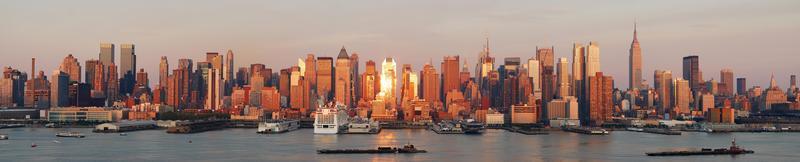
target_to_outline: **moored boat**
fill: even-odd
[[[679,156],[702,155],[727,155],[750,154],[755,152],[752,150],[748,150],[741,148],[737,146],[734,139],[731,146],[727,148],[709,149],[711,148],[702,148],[701,150],[683,151],[677,151],[655,152],[651,152],[645,154],[651,156]]]
[[[60,132],[55,135],[58,137],[68,137],[79,138],[83,138],[86,137],[82,134],[78,132]]]
[[[384,147],[379,147],[376,149],[325,149],[317,150],[318,154],[371,154],[392,153],[425,153],[428,151],[424,150],[420,150],[416,148],[415,149],[415,145],[407,144],[400,148],[389,147],[383,146]]]
[[[298,120],[275,120],[273,121],[267,121],[261,122],[258,124],[258,128],[257,133],[267,134],[278,133],[282,133],[291,131],[299,129],[300,123]]]
[[[7,140],[8,139],[8,135],[4,134],[0,134],[0,140]]]

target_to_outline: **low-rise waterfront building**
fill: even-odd
[[[103,107],[69,107],[65,108],[56,108],[50,109],[47,113],[47,117],[48,121],[55,122],[65,122],[88,121],[99,122],[120,121],[121,119],[125,119],[126,111],[118,109],[109,108]]]

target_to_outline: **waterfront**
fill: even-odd
[[[492,129],[481,135],[440,135],[428,130],[417,129],[383,130],[379,135],[314,135],[312,129],[303,129],[282,134],[257,134],[254,129],[228,129],[192,134],[168,134],[161,130],[152,130],[129,132],[127,136],[114,134],[91,133],[91,129],[69,129],[83,133],[88,136],[82,139],[68,138],[57,138],[53,135],[63,129],[33,128],[13,128],[0,130],[0,134],[10,134],[10,140],[0,141],[0,159],[7,161],[209,161],[554,161],[558,160],[571,161],[765,161],[789,161],[800,158],[795,149],[800,148],[800,136],[795,133],[736,133],[714,134],[687,132],[680,136],[669,136],[636,132],[616,131],[607,136],[594,136],[555,131],[548,135],[525,135]],[[663,157],[646,157],[644,152],[670,150],[674,148],[727,147],[730,143],[731,136],[735,136],[738,144],[748,149],[756,150],[755,154],[733,156],[727,155],[709,156]],[[429,150],[424,154],[404,154],[322,155],[316,154],[316,149],[331,148],[374,148],[378,146],[398,146],[410,142],[419,148]],[[36,143],[39,147],[31,148],[31,143]]]

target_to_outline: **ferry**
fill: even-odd
[[[427,153],[427,151],[425,150],[420,150],[415,148],[415,146],[410,144],[406,144],[401,148],[385,147],[387,146],[381,147],[376,148],[378,149],[332,149],[334,150],[325,149],[317,150],[318,154],[370,154],[393,153]]]
[[[748,150],[741,148],[737,146],[734,139],[731,144],[728,148],[720,148],[716,149],[704,148],[698,151],[697,150],[693,151],[678,151],[656,152],[651,152],[645,154],[648,156],[678,156],[701,155],[730,155],[747,154],[751,154],[755,152],[752,150]]]
[[[259,121],[257,133],[267,134],[278,133],[282,133],[291,131],[299,129],[300,123],[298,120],[276,120],[272,121],[268,121],[260,122]]]
[[[469,119],[465,121],[461,121],[460,124],[464,133],[467,134],[481,134],[484,132],[485,128],[485,124],[483,123],[477,122],[471,119]]]
[[[315,112],[314,131],[315,134],[336,134],[345,132],[347,128],[349,117],[345,109],[345,105],[337,104],[334,106],[322,106]]]
[[[366,120],[358,118],[349,123],[347,131],[348,134],[376,134],[380,132],[381,128],[379,122],[370,120]]]
[[[8,135],[4,134],[0,134],[0,140],[7,140],[8,139]]]
[[[79,138],[83,138],[86,137],[82,134],[78,132],[60,132],[55,135],[58,137],[68,137]]]

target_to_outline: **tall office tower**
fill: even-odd
[[[88,63],[86,64],[91,64],[95,66],[91,69],[93,74],[90,75],[94,78],[91,79],[92,90],[91,94],[92,98],[105,98],[105,93],[107,85],[107,74],[106,69],[103,63],[102,62],[98,62],[93,64],[92,63]],[[89,69],[87,69],[87,72],[90,72]]]
[[[480,89],[484,89],[488,86],[484,82],[489,73],[494,70],[494,58],[490,56],[489,40],[486,37],[486,42],[484,46],[482,51],[479,54],[478,61],[476,61],[475,74],[475,79]]]
[[[629,89],[640,89],[642,82],[642,61],[641,50],[637,36],[636,24],[634,22],[634,31],[633,38],[629,52]]]
[[[271,84],[272,76],[272,70],[268,68],[266,68],[264,64],[251,64],[249,72],[250,76],[248,77],[252,79],[255,76],[260,76],[261,81],[259,83],[263,84],[259,86],[274,86]],[[251,87],[256,86],[251,81],[250,83]]]
[[[85,80],[84,82],[90,86],[88,87],[94,87],[95,74],[96,74],[98,70],[102,70],[103,69],[98,69],[96,68],[98,64],[102,64],[101,61],[92,59],[88,60],[86,60],[85,67],[86,67],[85,72]]]
[[[452,90],[460,90],[460,76],[459,56],[445,56],[441,64],[442,72],[442,81],[443,79],[442,92],[445,93],[449,92]],[[441,97],[444,98],[444,96]]]
[[[12,69],[11,67],[5,67],[3,71],[3,76],[0,80],[0,107],[7,107],[24,106],[24,98],[25,84],[27,81],[27,74],[16,69]]]
[[[220,73],[220,69],[214,68],[210,68],[212,69],[208,69],[208,78],[206,82],[207,84],[205,107],[206,110],[210,110],[217,111],[221,109],[221,105],[222,91],[223,90],[222,85],[222,79]]]
[[[787,102],[787,95],[781,90],[777,84],[775,78],[774,80],[774,76],[771,76],[770,80],[770,84],[769,86],[763,93],[759,107],[759,111],[771,110],[773,106],[773,104],[779,103],[783,103]]]
[[[604,76],[602,72],[598,72],[593,75],[588,75],[586,82],[587,82],[586,97],[587,106],[585,106],[583,111],[578,115],[582,116],[581,118],[581,122],[591,126],[600,126],[606,121],[610,120],[612,115],[613,103],[612,97],[613,93],[613,78],[610,76]]]
[[[585,75],[584,71],[585,69],[585,48],[582,44],[578,43],[573,43],[573,51],[572,78],[573,76],[572,83],[572,93],[580,99],[581,94],[583,89],[584,83],[583,83]]]
[[[172,92],[172,95],[168,95],[168,103],[172,106],[179,110],[189,108],[189,103],[192,98],[192,83],[197,81],[192,81],[192,79],[195,75],[192,74],[193,68],[193,61],[190,59],[179,59],[178,66],[173,71],[171,83],[173,84],[167,89]]]
[[[357,104],[357,101],[359,101],[361,97],[360,84],[361,80],[359,70],[359,57],[357,53],[353,53],[350,55],[350,59],[351,65],[350,64],[351,72],[351,76],[352,80],[351,85],[351,101],[353,105]]]
[[[166,56],[162,56],[160,61],[159,70],[159,83],[158,87],[162,87],[161,88],[168,86],[167,85],[169,74],[169,64]]]
[[[248,67],[241,67],[237,70],[236,74],[235,85],[238,87],[244,87],[244,86],[249,84],[250,76],[250,72]],[[263,87],[263,82],[262,85]]]
[[[568,59],[564,57],[560,58],[557,64],[557,78],[558,92],[557,94],[558,98],[563,98],[567,96],[572,96],[570,92],[570,84],[569,69]]]
[[[528,64],[529,70],[528,68],[529,77],[531,77],[532,83],[533,95],[534,95],[536,99],[541,99],[541,95],[542,91],[541,86],[542,86],[541,81],[541,73],[540,62],[534,58],[532,58],[528,60]]]
[[[225,64],[224,62],[225,66],[223,69],[224,76],[223,79],[225,84],[224,91],[224,95],[229,97],[232,92],[234,85],[235,81],[234,76],[234,53],[229,49],[226,54],[225,59],[226,59]]]
[[[71,81],[70,74],[63,72],[59,70],[55,70],[52,75],[53,81],[50,86],[51,107],[64,107],[68,106],[69,102],[69,85]]]
[[[411,75],[415,75],[413,71],[412,72],[412,68],[411,64],[403,64],[401,77],[402,75],[401,95],[401,99],[403,102],[408,101],[415,99],[416,99],[416,90],[413,88],[416,88],[416,85],[411,83],[415,82],[411,79]]]
[[[317,95],[321,96],[325,102],[330,102],[333,97],[331,93],[333,89],[334,77],[334,69],[333,64],[334,66],[333,58],[329,57],[318,57],[317,60]]]
[[[131,94],[133,89],[135,85],[136,63],[135,47],[134,44],[121,44],[120,49],[120,65],[118,70],[120,70],[122,77],[120,81],[120,94]]]
[[[541,79],[542,99],[542,104],[544,105],[551,100],[552,100],[555,94],[555,90],[556,86],[554,72],[554,53],[553,48],[537,48],[537,58],[540,62],[541,73],[540,75]]]
[[[71,54],[68,55],[68,56],[64,58],[62,62],[59,66],[59,70],[69,75],[70,82],[81,82],[81,68],[80,64],[76,58]]]
[[[674,111],[678,114],[685,114],[690,113],[691,101],[692,103],[693,97],[691,91],[691,89],[688,81],[681,78],[676,78],[673,84],[675,100],[674,105]]]
[[[442,100],[438,97],[440,96],[440,91],[441,83],[439,79],[439,75],[436,70],[434,66],[428,63],[424,65],[423,70],[419,73],[421,73],[421,81],[420,90],[422,93],[421,97],[427,101],[432,103],[439,102]]]
[[[672,84],[673,84],[671,71],[667,70],[656,70],[654,74],[654,86],[658,95],[660,101],[657,108],[657,114],[662,115],[665,113],[669,112],[672,107],[673,89]]]
[[[386,58],[383,62],[381,67],[382,69],[380,78],[381,80],[380,86],[381,90],[378,94],[378,99],[383,100],[392,110],[396,105],[397,101],[396,96],[396,75],[396,61],[392,58]]]
[[[143,87],[149,89],[149,80],[148,73],[144,71],[144,69],[143,68],[139,70],[136,75],[136,82],[135,87]],[[137,97],[139,96],[134,96]]]
[[[702,89],[700,86],[703,81],[699,65],[699,57],[694,55],[693,56],[689,56],[683,57],[683,78],[688,80],[690,85],[692,88],[693,93],[697,94],[698,90]]]
[[[370,60],[366,61],[365,72],[361,75],[362,80],[361,87],[362,93],[361,91],[362,96],[361,100],[367,102],[371,101],[376,99],[377,92],[378,94],[380,90],[380,79],[376,69],[376,65],[374,61]]]
[[[600,72],[600,51],[599,46],[597,42],[591,41],[589,45],[586,48],[586,56],[585,69],[584,73],[587,75],[583,77],[585,77],[592,76],[598,72]]]
[[[290,101],[290,107],[296,110],[301,110],[306,111],[306,106],[304,105],[306,93],[305,95],[304,90],[304,77],[300,74],[304,74],[299,66],[292,66],[290,69],[290,80],[289,85],[290,97],[289,95]]]
[[[334,98],[336,102],[344,105],[348,107],[348,108],[352,106],[351,99],[351,90],[352,80],[351,67],[350,59],[344,47],[342,47],[336,61],[335,72],[335,91],[334,89],[335,96]]]
[[[115,64],[111,64],[106,66],[107,68],[106,76],[103,78],[107,81],[104,82],[105,86],[104,85],[107,102],[108,105],[112,105],[114,101],[118,101],[119,99],[120,93],[119,86],[120,88],[119,81],[118,72],[118,68]]]
[[[105,65],[109,65],[115,62],[115,45],[110,43],[101,43],[100,46],[99,60]]]
[[[303,92],[304,96],[303,101],[306,108],[309,112],[315,111],[319,103],[316,103],[319,96],[316,93],[317,73],[317,68],[316,57],[312,54],[308,54],[306,58],[304,63],[305,67],[303,83],[302,83],[304,88]]]
[[[796,75],[790,75],[790,87],[796,87],[797,82]]]
[[[733,71],[730,69],[722,69],[720,72],[720,82],[718,86],[718,91],[720,95],[725,96],[732,97],[733,95],[733,85],[734,79],[733,81],[734,76]]]
[[[317,85],[317,63],[316,56],[314,56],[314,54],[309,53],[306,58],[305,61],[305,72],[304,77],[306,82],[308,82],[308,86],[312,89],[310,90],[316,90]]]
[[[191,82],[192,88],[189,89],[196,90],[198,93],[198,95],[192,95],[193,97],[197,96],[196,97],[197,100],[192,99],[195,101],[202,100],[203,104],[205,104],[206,99],[208,92],[210,73],[210,69],[214,69],[211,63],[207,62],[197,62],[197,66],[196,64],[197,69],[194,73],[196,74],[193,78]],[[212,59],[214,58],[216,57],[212,57]],[[195,103],[197,102],[193,102],[191,103]]]
[[[290,85],[291,69],[293,67],[289,67],[289,68],[280,70],[279,75],[278,93],[280,94],[281,102],[281,106],[284,107],[289,107],[291,94],[291,83]]]
[[[747,89],[746,78],[737,78],[737,94],[740,95],[746,95],[747,93]]]

